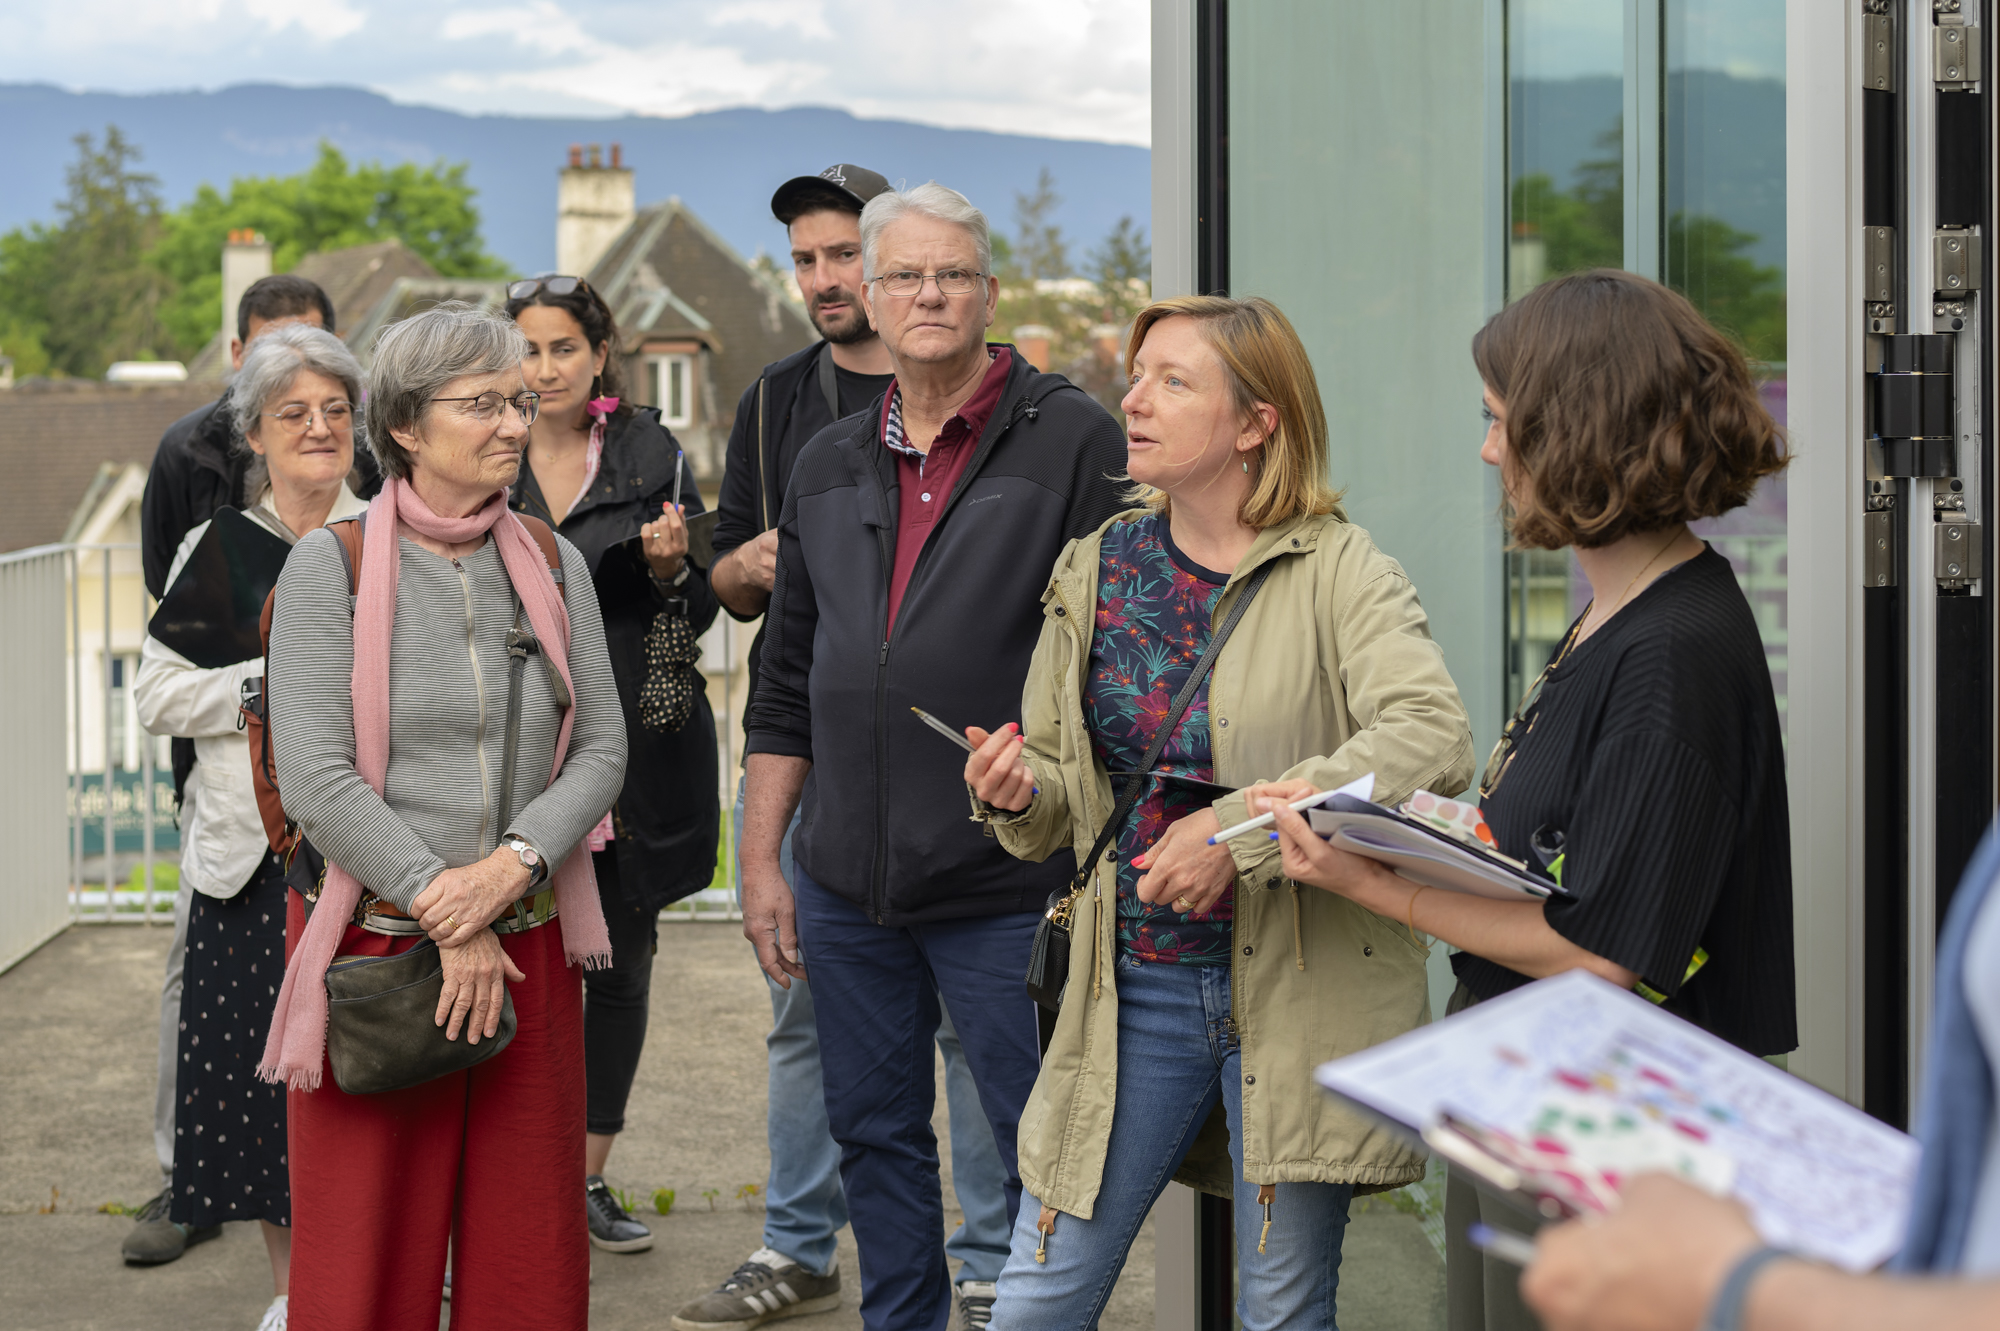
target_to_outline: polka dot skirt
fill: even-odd
[[[175,1160],[170,1219],[199,1227],[230,1221],[261,1219],[289,1226],[290,1214],[285,1090],[257,1079],[256,1070],[284,970],[286,887],[269,856],[248,885],[234,897],[224,901],[196,893],[192,897],[179,1028]]]

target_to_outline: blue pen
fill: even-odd
[[[1467,1240],[1479,1251],[1514,1265],[1525,1267],[1534,1261],[1537,1249],[1533,1239],[1510,1231],[1497,1229],[1482,1222],[1476,1222],[1467,1229]]]

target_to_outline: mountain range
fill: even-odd
[[[401,104],[359,88],[240,85],[212,91],[129,94],[66,91],[50,84],[0,84],[0,232],[33,221],[53,221],[77,134],[116,124],[144,153],[139,168],[157,175],[165,203],[178,207],[204,182],[225,190],[233,177],[293,174],[308,168],[325,140],[356,161],[467,162],[489,250],[525,274],[553,266],[557,175],[572,144],[621,144],[641,205],[677,196],[748,258],[761,249],[782,255],[786,237],[767,206],[780,181],[846,160],[870,167],[897,183],[936,179],[960,190],[987,212],[996,232],[1013,234],[1014,193],[1032,191],[1042,168],[1050,170],[1062,202],[1055,214],[1078,260],[1127,214],[1146,226],[1150,209],[1150,152],[1143,147],[863,119],[833,108],[732,109],[672,118],[633,116],[604,119],[479,115]]]

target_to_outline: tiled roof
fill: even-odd
[[[149,465],[163,431],[175,420],[214,399],[216,386],[194,382],[156,385],[120,384],[92,381],[61,381],[50,384],[26,384],[0,393],[0,466],[11,479],[0,491],[0,552],[59,541],[103,463]]]
[[[309,254],[292,270],[294,274],[318,283],[333,303],[338,331],[353,350],[365,356],[365,342],[357,340],[357,334],[369,328],[369,341],[380,324],[370,324],[370,317],[399,280],[438,281],[437,271],[399,239]],[[230,375],[226,338],[219,332],[189,365],[190,379],[220,382]]]
[[[628,351],[647,337],[684,336],[699,338],[712,349],[714,383],[723,431],[739,397],[766,365],[811,344],[818,336],[804,313],[676,198],[643,208],[587,276],[617,313]]]

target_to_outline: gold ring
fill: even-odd
[[[444,923],[452,927],[454,931],[458,927],[454,915],[448,915],[445,919]]]
[[[1184,896],[1177,897],[1174,903],[1174,908],[1179,912],[1185,914],[1191,911],[1193,904],[1190,899]]]

